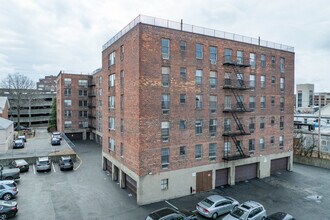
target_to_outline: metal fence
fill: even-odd
[[[143,15],[139,15],[106,43],[102,46],[103,50],[107,49],[111,45],[115,42],[130,30],[140,23],[161,27],[193,33],[214,37],[231,40],[256,45],[287,51],[294,52],[294,47],[268,41],[262,40],[259,38],[254,38],[232,33],[196,26],[168,20],[147,16]]]

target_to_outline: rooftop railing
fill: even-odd
[[[282,44],[266,41],[259,38],[254,38],[227,32],[196,26],[168,20],[147,16],[143,15],[139,15],[106,43],[103,45],[102,49],[104,50],[106,49],[119,39],[130,30],[140,23],[161,27],[177,30],[189,32],[214,37],[231,40],[250,44],[262,46],[266,47],[285,51],[294,52],[294,47],[289,46]]]

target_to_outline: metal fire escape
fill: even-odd
[[[250,133],[246,131],[244,124],[240,121],[239,115],[250,111],[245,108],[244,102],[241,97],[245,90],[250,89],[247,87],[243,77],[242,70],[245,68],[251,66],[248,64],[244,64],[243,59],[237,61],[233,61],[231,55],[229,56],[225,56],[223,66],[231,69],[230,72],[234,71],[235,76],[236,80],[232,80],[232,78],[225,78],[223,89],[226,90],[230,90],[234,96],[237,104],[235,105],[231,105],[230,108],[225,107],[223,111],[225,113],[231,113],[232,117],[237,125],[237,130],[233,131],[225,129],[224,134],[223,132],[224,141],[229,142],[231,138],[236,147],[238,154],[231,156],[229,150],[225,150],[224,157],[223,159],[227,161],[231,160],[235,160],[245,158],[250,156],[245,154],[242,148],[241,143],[237,138],[237,137],[245,135],[250,135]]]

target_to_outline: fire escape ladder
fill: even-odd
[[[231,90],[234,95],[237,102],[237,106],[236,108],[242,112],[246,112],[247,111],[242,100],[241,99],[237,91],[238,90],[231,89],[233,90]]]
[[[247,134],[244,129],[243,125],[240,121],[238,117],[236,112],[232,111],[234,112],[231,112],[236,124],[237,124],[239,130],[241,135],[243,135]]]
[[[239,70],[237,66],[238,65],[232,65],[232,67],[234,71],[237,78],[237,87],[240,88],[244,89],[246,88],[243,77],[242,78],[242,74]]]
[[[232,139],[235,144],[238,151],[240,155],[240,156],[244,157],[245,155],[240,144],[235,136],[233,136]]]

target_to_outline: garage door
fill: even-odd
[[[112,163],[108,160],[105,158],[105,168],[108,172],[109,171],[110,174],[112,174]]]
[[[222,169],[216,170],[216,174],[215,187],[224,186],[222,185],[227,185],[228,183],[228,173],[229,169],[227,167],[226,169]]]
[[[246,180],[253,179],[257,177],[257,167],[258,169],[257,163],[252,163],[254,164],[249,164],[235,167],[235,182],[245,181]]]
[[[137,184],[136,181],[126,174],[125,176],[126,180],[126,185],[127,191],[128,189],[130,193],[136,197],[137,188]]]
[[[200,192],[205,191],[212,189],[212,170],[208,171],[206,171],[197,173],[196,176],[196,192]]]
[[[78,140],[82,140],[83,139],[83,135],[81,131],[80,133],[65,133],[66,136],[72,141]]]
[[[283,171],[287,170],[288,161],[288,157],[283,158],[275,159],[271,160],[271,174],[273,174],[279,171]]]

